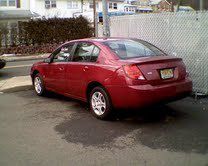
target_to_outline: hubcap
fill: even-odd
[[[104,114],[104,113],[106,109],[106,102],[104,97],[102,93],[98,92],[96,92],[92,95],[91,102],[92,108],[95,113],[99,116],[103,114]]]
[[[42,89],[42,85],[41,81],[39,77],[36,77],[34,81],[34,83],[35,89],[38,94],[41,93]]]

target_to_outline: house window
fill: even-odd
[[[113,9],[117,9],[117,3],[113,3]]]
[[[109,9],[112,9],[112,3],[109,3]]]
[[[92,3],[94,2],[89,2],[89,8],[92,9],[93,9],[94,4]],[[96,9],[100,8],[99,7],[97,1],[96,4]]]
[[[12,7],[16,6],[16,0],[0,0],[0,6],[6,6],[4,7],[8,6],[11,6]]]
[[[117,3],[109,3],[109,9],[117,9]]]
[[[45,0],[45,8],[48,9],[52,8],[56,8],[56,1],[54,0]]]
[[[67,9],[78,9],[78,1],[71,1],[71,0],[67,2]]]

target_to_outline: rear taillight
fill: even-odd
[[[136,65],[124,65],[123,68],[125,73],[129,78],[137,80],[145,80],[144,76],[143,75],[139,69]]]

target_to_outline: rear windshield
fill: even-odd
[[[157,56],[166,55],[166,54],[156,47],[149,43],[141,40],[113,40],[109,41],[107,41],[103,43],[107,46],[122,59],[126,59],[144,57],[148,57]]]

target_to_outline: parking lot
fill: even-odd
[[[50,93],[45,97],[39,97],[31,90],[18,92],[0,94],[0,165],[65,165],[149,165],[187,165],[208,166],[208,100],[203,98],[196,101],[191,97],[166,105],[162,105],[138,111],[133,111],[129,110],[117,112],[116,118],[110,121],[104,121],[98,120],[91,115],[86,104],[65,97]]]

